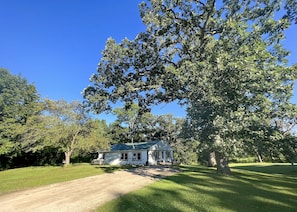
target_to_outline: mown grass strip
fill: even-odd
[[[200,166],[193,166],[183,167],[180,173],[157,182],[137,191],[130,193],[108,203],[96,210],[98,211],[156,211],[211,211],[218,212],[241,211],[245,212],[256,211],[297,211],[297,170],[292,169],[288,164],[283,165],[263,164],[265,165],[251,164],[245,165],[237,164],[232,167],[233,172],[233,176],[221,176],[216,174],[214,169]]]
[[[0,194],[36,187],[61,182],[92,176],[105,173],[114,171],[120,169],[120,167],[109,167],[111,166],[101,167],[97,166],[88,164],[74,164],[66,167],[54,166],[36,167],[32,167],[20,168],[2,171],[0,171]]]

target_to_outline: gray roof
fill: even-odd
[[[148,149],[159,142],[161,141],[152,141],[150,142],[133,143],[117,144],[111,146],[111,151],[115,151],[128,150],[144,150]]]

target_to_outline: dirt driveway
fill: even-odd
[[[147,167],[140,168],[123,171],[117,171],[113,173],[108,173],[66,182],[53,184],[36,188],[8,194],[0,196],[0,212],[23,211],[41,211],[66,212],[91,211],[108,201],[149,184],[165,176],[169,176],[176,173],[175,169],[163,167],[155,167],[151,168]]]

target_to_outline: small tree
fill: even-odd
[[[88,152],[89,151],[95,152],[101,149],[106,149],[109,142],[105,132],[107,125],[97,120],[91,120],[85,110],[77,100],[69,103],[64,100],[55,101],[47,99],[45,102],[45,108],[44,112],[30,121],[23,136],[23,148],[27,149],[27,151],[41,151],[46,147],[52,147],[64,153],[65,159],[64,161],[65,165],[70,164],[70,160],[73,153],[80,150]]]

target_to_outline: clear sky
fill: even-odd
[[[139,13],[138,5],[142,0],[25,0],[0,0],[0,67],[8,69],[14,74],[19,74],[35,85],[41,96],[56,100],[63,98],[68,101],[77,100],[82,100],[81,92],[85,87],[89,85],[89,78],[91,74],[96,72],[97,65],[101,57],[101,52],[104,48],[107,37],[113,37],[119,42],[124,38],[134,39],[137,34],[145,29],[141,21]],[[292,53],[289,59],[290,63],[297,63],[297,27],[296,25],[286,32],[287,38],[284,44]],[[172,113],[178,116],[185,116],[184,110],[175,104],[170,104],[154,108],[153,113],[157,114],[168,113]],[[297,104],[297,90],[295,85],[293,102]],[[112,117],[103,115],[101,118],[108,119]]]

